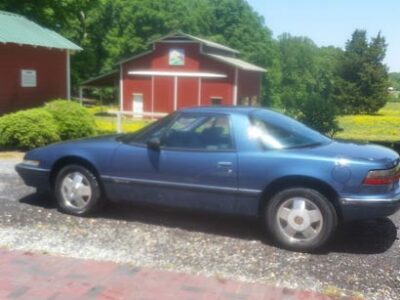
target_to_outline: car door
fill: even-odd
[[[163,128],[150,133],[133,143],[125,143],[116,151],[113,166],[114,174],[118,173],[119,180],[117,193],[119,197],[128,200],[191,208],[199,208],[207,210],[231,212],[236,210],[237,175],[237,156],[234,143],[229,115],[221,114],[191,113],[182,113],[175,116],[169,124],[164,124]],[[147,147],[147,141],[158,137],[162,143],[158,149]]]

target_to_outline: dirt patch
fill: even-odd
[[[0,160],[5,159],[22,160],[25,154],[24,152],[14,151],[0,151]]]

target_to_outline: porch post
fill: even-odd
[[[79,88],[79,98],[81,106],[83,106],[83,88],[81,85]]]
[[[235,68],[234,81],[233,98],[233,105],[235,105],[236,106],[238,102],[238,77],[239,75],[238,68]]]
[[[121,133],[122,131],[122,111],[118,111],[117,114],[117,133]]]
[[[66,50],[66,90],[67,88],[66,95],[67,99],[70,100],[71,98],[71,94],[70,77],[70,54],[69,50]]]
[[[151,111],[152,115],[151,116],[151,120],[155,119],[154,118],[154,96],[155,90],[154,92],[155,88],[154,77],[153,75],[151,78]]]
[[[178,99],[178,77],[176,76],[174,76],[174,111],[178,110],[177,109]]]
[[[124,109],[123,89],[123,65],[121,62],[120,66],[120,70],[119,87],[119,95],[120,109],[118,113],[117,114],[117,133],[121,133],[122,131],[122,116]]]

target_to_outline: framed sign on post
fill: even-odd
[[[37,77],[36,70],[21,70],[21,86],[24,87],[36,87],[37,85]]]
[[[185,53],[184,49],[170,49],[169,52],[169,65],[174,66],[183,66],[185,62]]]

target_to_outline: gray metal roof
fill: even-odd
[[[114,86],[117,81],[118,83],[119,77],[119,70],[113,70],[96,76],[86,80],[79,84],[83,87],[85,86],[98,87],[103,87]]]
[[[23,16],[16,14],[3,11],[0,11],[0,43],[11,43],[36,46],[41,47],[65,49],[78,51],[83,49],[55,32],[39,25],[29,20]]]
[[[183,33],[179,33],[182,35],[189,38],[199,42],[213,48],[216,48],[237,54],[241,53],[239,51],[226,46],[222,45],[218,43],[214,42],[208,40],[193,36],[189,34]]]
[[[222,62],[233,66],[243,70],[249,71],[262,72],[266,72],[267,70],[261,67],[252,64],[242,60],[235,57],[232,57],[219,55],[207,53],[204,53],[204,55],[211,57],[217,60]]]
[[[210,47],[222,50],[236,54],[237,54],[241,53],[237,50],[215,42],[201,38],[182,32],[178,31],[178,32],[171,33],[162,37],[157,39],[157,40],[150,42],[153,43],[176,37],[182,37],[195,41]]]

